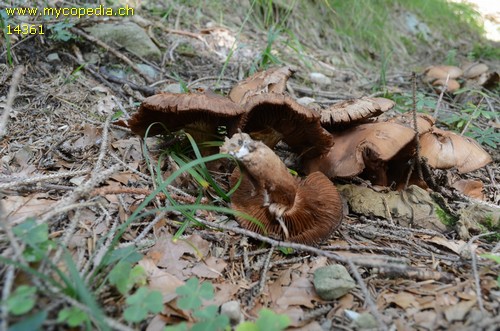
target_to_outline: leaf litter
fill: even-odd
[[[117,169],[92,184],[92,188],[113,188],[114,194],[92,195],[89,189],[76,199],[68,210],[60,210],[48,221],[51,238],[65,237],[65,231],[70,230],[67,246],[83,271],[86,264],[92,265],[100,238],[112,233],[113,229],[128,218],[146,197],[147,193],[128,193],[127,189],[155,190],[142,150],[140,139],[114,126],[107,131],[109,141],[101,158],[105,118],[117,111],[116,103],[108,90],[95,90],[95,78],[84,72],[71,84],[60,84],[72,72],[74,63],[62,61],[58,71],[49,74],[34,67],[31,77],[26,76],[21,85],[23,96],[16,103],[16,117],[10,118],[9,135],[1,142],[0,177],[3,220],[14,226],[27,217],[41,218],[53,211],[56,204],[81,187],[101,170]],[[215,289],[215,298],[201,302],[201,306],[218,305],[233,300],[240,301],[247,317],[255,317],[262,307],[268,307],[291,318],[293,328],[312,330],[334,325],[350,328],[345,311],[370,312],[364,293],[359,286],[348,294],[335,301],[323,301],[315,292],[311,277],[315,269],[333,263],[327,258],[295,250],[289,256],[277,250],[272,252],[270,266],[264,276],[264,286],[254,295],[253,290],[259,287],[269,248],[252,239],[245,246],[240,244],[241,235],[231,232],[221,232],[199,227],[189,227],[180,238],[173,239],[173,235],[185,218],[173,211],[162,216],[156,224],[141,236],[158,213],[146,216],[125,230],[123,243],[137,245],[145,254],[138,264],[145,270],[148,287],[161,293],[165,308],[147,324],[147,330],[161,330],[164,325],[193,318],[180,307],[178,288],[195,277],[212,283]],[[471,329],[485,321],[499,322],[500,292],[496,278],[500,270],[499,265],[478,256],[494,251],[494,245],[475,237],[471,240],[459,238],[452,232],[420,232],[379,216],[350,214],[332,238],[317,248],[354,261],[363,261],[357,268],[386,325],[393,325],[397,330],[420,329]],[[204,58],[180,58],[179,66],[192,76],[197,73],[200,77],[185,76],[187,80],[212,76],[220,71],[222,65],[218,60],[223,49]],[[186,197],[195,197],[198,192],[185,182],[175,182]],[[111,303],[113,293],[99,293],[99,298],[113,306],[124,303]],[[490,194],[481,195],[476,191],[470,195],[492,201],[492,195],[498,195],[489,185]],[[237,78],[237,64],[230,62],[227,74]],[[2,238],[3,256],[14,254]],[[208,220],[228,218],[216,214],[204,213]],[[479,285],[475,280],[472,258],[476,258]],[[483,170],[471,178],[488,177]],[[254,306],[245,305],[253,296]],[[60,177],[50,177],[63,172],[67,173]],[[413,277],[412,269],[421,272]],[[22,180],[35,179],[28,184]],[[498,179],[498,165],[494,165]],[[478,293],[483,304],[479,306]],[[135,107],[126,105],[131,112]],[[38,88],[41,81],[45,86]]]

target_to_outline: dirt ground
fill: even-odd
[[[187,216],[169,208],[164,195],[151,196],[181,165],[161,152],[173,142],[150,137],[145,145],[142,139],[114,121],[129,119],[145,98],[161,91],[210,89],[225,96],[235,84],[246,76],[267,42],[248,31],[239,32],[235,27],[182,30],[162,24],[161,18],[142,13],[130,18],[161,52],[158,56],[139,55],[116,41],[100,40],[90,34],[91,26],[118,22],[86,19],[65,30],[78,38],[65,41],[43,36],[13,37],[9,53],[3,45],[0,66],[0,105],[3,110],[5,131],[0,141],[0,250],[4,258],[18,261],[23,245],[13,237],[12,229],[30,216],[48,225],[49,235],[70,253],[77,269],[109,318],[106,323],[114,329],[162,330],[164,326],[183,321],[194,322],[193,316],[176,307],[175,288],[193,277],[212,282],[216,297],[206,304],[220,305],[233,299],[239,302],[245,319],[253,320],[264,307],[289,316],[292,330],[342,330],[365,329],[408,330],[497,330],[500,323],[500,265],[485,255],[499,255],[500,154],[497,146],[482,144],[494,161],[487,167],[464,175],[454,170],[434,170],[432,176],[442,189],[429,195],[438,202],[443,213],[453,218],[456,223],[437,226],[427,222],[388,214],[384,217],[355,212],[349,204],[341,227],[325,242],[312,246],[281,242],[250,233],[238,227],[233,216],[203,208],[191,211],[192,222],[186,228]],[[432,113],[439,96],[420,79],[423,69],[431,64],[428,58],[414,58],[412,64],[387,68],[385,90],[374,90],[381,72],[330,64],[321,54],[309,49],[310,68],[277,45],[274,54],[285,60],[279,65],[292,65],[298,70],[288,83],[288,92],[293,98],[310,97],[323,107],[340,100],[369,96],[389,95],[400,101],[387,117],[411,110],[412,83],[409,68],[418,69],[417,93],[422,99],[435,101],[421,110]],[[103,253],[110,247],[122,248],[132,246],[143,255],[138,263],[148,273],[147,286],[164,294],[164,310],[136,324],[125,321],[122,314],[126,299],[106,282],[106,271],[101,270]],[[474,118],[472,125],[482,130],[490,128],[499,135],[499,98],[497,89],[485,90],[483,94],[443,95],[440,114],[455,115],[467,104],[487,103],[495,116]],[[314,271],[335,263],[345,265],[357,286],[338,300],[320,299],[313,285]],[[176,204],[200,204],[231,208],[209,187],[202,188],[189,174],[183,174],[163,187]],[[43,288],[35,309],[48,309],[49,317],[43,329],[66,329],[55,321],[58,309],[74,303],[68,294],[57,294],[40,279]],[[22,273],[4,265],[0,269],[4,300],[17,285],[28,283]],[[458,179],[475,179],[484,183],[479,199],[468,197],[451,187]],[[363,179],[338,180],[337,185],[373,187]],[[49,255],[54,264],[66,270],[61,258],[62,248],[54,248]],[[213,179],[227,189],[229,173],[213,172]],[[373,321],[362,327],[353,313],[369,313]],[[331,81],[327,84],[312,83],[311,72],[321,73]],[[127,226],[122,228],[139,207],[153,211],[148,215],[142,214]],[[42,273],[53,274],[50,264],[42,263],[31,267]],[[19,320],[3,311],[2,326]],[[491,71],[499,71],[499,62],[485,60]],[[178,242],[171,239],[179,230],[183,233]],[[227,59],[234,44],[242,46]],[[294,156],[284,145],[281,155]],[[459,52],[456,59],[465,61],[466,55]],[[385,194],[387,189],[374,188]]]

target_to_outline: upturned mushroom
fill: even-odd
[[[150,127],[148,134],[151,136],[166,133],[165,129],[171,132],[183,129],[191,134],[197,142],[201,142],[209,140],[213,140],[218,137],[218,128],[224,126],[229,134],[235,133],[240,119],[244,111],[240,106],[228,99],[209,91],[202,93],[189,93],[185,94],[165,93],[157,94],[147,98],[143,101],[138,111],[134,114],[129,122],[130,129],[135,133],[143,137],[145,136],[148,129]],[[154,123],[162,123],[154,125],[150,126]]]
[[[296,153],[306,158],[313,157],[324,153],[334,144],[331,135],[321,126],[319,115],[314,111],[299,104],[292,98],[284,94],[271,93],[269,94],[262,94],[253,96],[243,107],[248,111],[243,117],[241,125],[242,131],[249,133],[252,138],[262,141],[271,148],[275,146],[278,142],[282,140]]]
[[[327,239],[340,224],[343,217],[342,202],[336,188],[326,176],[319,172],[311,173],[306,179],[299,179],[291,175],[287,168],[276,154],[262,142],[253,140],[247,133],[237,133],[231,139],[227,138],[220,151],[234,156],[242,166],[240,185],[231,197],[232,208],[249,215],[258,220],[260,224],[242,217],[237,217],[240,225],[252,231],[276,237],[280,239],[307,244],[313,244]],[[240,176],[240,171],[236,170],[231,177],[231,182],[233,186],[237,183]]]
[[[318,157],[310,159],[304,161],[304,169],[305,173],[320,171],[330,178],[340,177],[347,178],[358,175],[369,180],[376,185],[388,186],[393,176],[399,178],[407,169],[407,162],[415,152],[414,140],[415,134],[413,129],[396,123],[386,122],[377,122],[358,125],[344,131],[331,133],[335,142],[328,152]]]
[[[246,103],[250,97],[263,93],[283,93],[286,89],[286,84],[289,78],[294,72],[288,65],[283,67],[278,67],[255,73],[254,75],[250,76],[233,87],[229,94],[229,98],[235,102],[242,105]]]
[[[420,136],[420,156],[426,158],[430,167],[437,169],[447,169],[456,168],[459,173],[467,173],[478,169],[493,161],[491,156],[473,139],[434,127],[432,130]]]
[[[424,79],[423,77],[424,82],[431,83],[436,80],[441,79],[446,80],[447,78],[455,80],[462,76],[463,72],[459,67],[453,66],[449,66],[442,65],[438,66],[431,66],[425,69],[424,74]]]
[[[321,120],[322,126],[331,131],[367,121],[369,119],[377,116],[391,109],[395,106],[395,102],[389,99],[383,98],[366,98],[347,100],[336,103],[325,109],[320,110]]]

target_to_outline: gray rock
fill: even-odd
[[[330,78],[321,73],[314,72],[309,74],[309,77],[312,82],[321,85],[329,85],[332,83]]]
[[[144,74],[151,78],[152,79],[156,79],[159,75],[159,74],[156,70],[156,69],[149,65],[140,63],[142,64],[137,64],[138,69]]]
[[[353,325],[355,329],[362,330],[369,330],[373,329],[374,330],[378,329],[378,324],[374,316],[368,313],[362,313],[353,321]]]
[[[47,55],[47,61],[50,62],[60,61],[60,57],[59,57],[58,53],[51,53]]]
[[[319,268],[314,272],[314,286],[317,293],[323,300],[333,300],[341,297],[346,294],[355,287],[355,283],[343,265],[330,265]]]
[[[93,36],[105,42],[111,46],[115,47],[115,43],[124,47],[130,52],[146,58],[149,58],[158,60],[161,56],[161,51],[152,41],[145,31],[138,25],[132,22],[126,22],[117,24],[109,23],[103,23],[97,24],[91,27],[87,28],[88,32]]]
[[[182,93],[184,92],[182,88],[181,84],[176,83],[172,83],[165,86],[162,90],[162,92],[178,93]]]
[[[230,301],[221,305],[220,311],[221,315],[225,315],[229,317],[231,324],[236,325],[244,321],[243,316],[243,315],[241,311],[240,303],[237,301]]]

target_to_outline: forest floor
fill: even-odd
[[[83,18],[71,23],[60,21],[43,35],[11,35],[0,47],[0,105],[4,122],[0,124],[0,273],[2,293],[0,329],[69,329],[164,330],[166,325],[176,325],[175,330],[218,330],[228,326],[218,306],[236,300],[241,319],[258,322],[247,330],[283,329],[322,330],[384,329],[389,330],[496,330],[500,324],[500,125],[498,84],[489,90],[476,87],[441,96],[421,80],[425,67],[446,63],[460,65],[479,60],[493,72],[500,70],[498,57],[489,56],[499,45],[492,40],[462,40],[452,43],[433,36],[426,49],[385,58],[368,46],[358,52],[371,58],[365,62],[351,52],[317,48],[317,40],[308,40],[283,28],[279,33],[245,24],[245,17],[225,15],[225,27],[201,9],[177,4],[158,12],[144,9],[127,18]],[[437,116],[437,125],[475,138],[493,158],[491,165],[464,175],[455,169],[432,171],[442,190],[427,193],[441,208],[423,221],[399,215],[390,209],[384,217],[354,211],[349,202],[341,227],[326,241],[314,247],[278,241],[240,229],[232,214],[223,212],[231,206],[207,181],[177,170],[196,169],[185,165],[197,157],[187,151],[165,156],[165,145],[171,149],[179,139],[147,138],[147,143],[124,127],[113,124],[117,120],[127,120],[146,97],[162,91],[181,92],[185,90],[210,89],[224,95],[252,71],[291,64],[297,71],[289,80],[287,92],[294,98],[309,97],[322,107],[341,100],[382,95],[398,103],[386,116],[411,111],[414,100],[418,111]],[[336,300],[320,299],[313,284],[315,270],[336,263],[346,266],[356,286]],[[452,186],[460,179],[480,181],[482,186],[474,199],[463,194]],[[209,173],[217,185],[228,190],[228,173]],[[369,183],[356,178],[336,183],[373,188]],[[381,194],[388,194],[388,188],[374,187]],[[422,38],[423,30],[407,39]],[[412,82],[412,70],[417,73],[416,83]],[[411,95],[416,84],[416,101]]]

